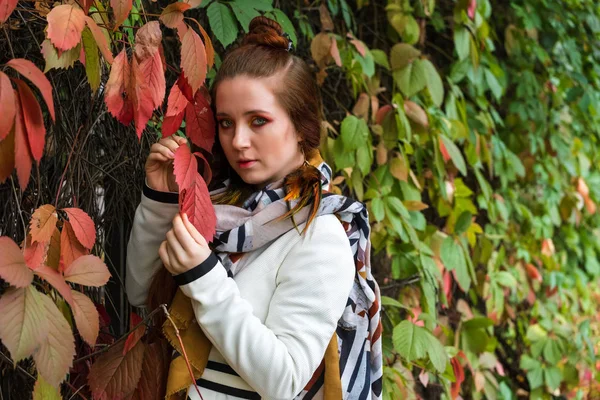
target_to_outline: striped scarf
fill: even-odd
[[[346,232],[353,252],[356,268],[355,279],[346,306],[324,360],[304,389],[294,399],[323,398],[328,382],[325,365],[331,366],[331,359],[339,361],[342,399],[380,399],[382,395],[382,352],[380,312],[380,295],[378,286],[371,273],[370,260],[370,229],[367,210],[364,204],[343,196],[330,193],[324,193],[317,215],[335,214],[341,222]],[[246,266],[239,255],[260,248],[308,219],[308,206],[294,216],[294,221],[288,219],[267,224],[283,214],[294,205],[285,203],[285,189],[280,181],[266,187],[250,196],[241,207],[226,205],[215,205],[218,224],[213,243],[215,252],[232,278]],[[322,162],[316,167],[321,171],[323,190],[327,190],[333,173],[326,163]],[[177,350],[178,346],[167,321],[164,333]],[[173,310],[175,315],[183,315],[182,310]],[[170,381],[168,385],[174,389],[166,393],[172,393],[176,388]],[[169,372],[169,382],[174,374],[174,370]],[[190,323],[182,318],[185,325]],[[334,385],[339,387],[339,381]]]

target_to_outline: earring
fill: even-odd
[[[306,157],[303,146],[302,146],[301,142],[298,142],[299,148],[300,148],[300,152],[302,153],[304,160],[303,166],[308,166],[310,165],[306,158]]]

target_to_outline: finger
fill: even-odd
[[[188,216],[184,212],[183,216],[182,221],[187,230],[193,239],[199,244],[203,246],[208,246],[206,239],[202,236],[195,227],[189,220]]]
[[[171,247],[169,243],[167,242],[166,246],[170,264],[171,266],[171,270],[172,274],[176,275],[184,271],[181,270],[182,264],[178,260],[175,254],[175,250]]]
[[[181,265],[186,258],[186,253],[185,251],[179,242],[172,229],[167,232],[166,238],[167,240],[167,247],[169,251],[170,262],[177,261]]]
[[[173,231],[179,243],[187,253],[192,253],[198,245],[196,241],[189,232],[185,226],[182,219],[180,214],[178,213],[173,220]]]
[[[160,258],[163,263],[167,269],[171,272],[172,272],[169,258],[167,248],[167,242],[163,241],[160,246],[158,252]]]
[[[150,155],[157,154],[161,154],[169,159],[174,159],[175,155],[174,150],[172,150],[168,147],[160,143],[156,143],[151,146],[151,150]]]
[[[154,162],[167,162],[172,160],[174,158],[170,158],[161,153],[155,153],[157,152],[153,153],[150,153],[147,159],[147,161]]]
[[[158,143],[166,147],[173,152],[174,152],[179,148],[180,144],[173,136],[169,136],[171,137],[161,139]]]

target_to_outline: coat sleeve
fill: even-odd
[[[126,271],[125,283],[127,295],[130,303],[135,306],[145,306],[149,287],[153,276],[162,265],[158,252],[161,243],[165,240],[167,231],[171,228],[173,219],[178,211],[178,193],[155,191],[144,185],[141,201],[136,211],[127,248]]]
[[[316,218],[309,232],[292,247],[279,269],[275,289],[264,324],[253,313],[251,305],[241,297],[235,282],[230,278],[214,254],[202,264],[184,274],[175,277],[183,292],[191,298],[197,320],[207,336],[235,371],[264,398],[288,400],[295,397],[304,388],[319,365],[345,307],[354,280],[355,266],[348,238],[336,216],[328,215]]]

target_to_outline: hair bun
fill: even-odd
[[[263,16],[258,16],[253,18],[249,26],[249,33],[244,36],[243,43],[244,45],[248,44],[252,44],[272,47],[288,51],[290,40],[283,35],[283,29],[279,23]]]

